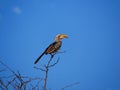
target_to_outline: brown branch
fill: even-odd
[[[54,63],[50,65],[49,64],[49,68],[54,66],[58,63],[60,58],[58,58],[58,60]]]
[[[26,82],[25,80],[25,83],[28,83],[34,80],[39,80],[40,81],[44,79],[37,77],[33,78],[29,78]]]
[[[52,53],[50,59],[47,64],[46,66],[45,64],[45,76],[44,83],[43,90],[46,90],[47,82],[48,76],[49,68],[54,66],[58,63],[59,59],[58,59],[56,63],[52,64],[53,65],[50,64],[52,60],[54,57],[54,56],[56,53],[53,54]]]
[[[39,89],[38,86],[39,88],[38,84],[39,86],[40,81],[41,80],[39,80],[36,85],[34,85],[30,84],[32,88],[32,90],[39,90]]]
[[[5,86],[9,87],[9,85],[15,81],[16,77],[15,76],[12,80],[8,81],[7,85]]]
[[[47,81],[48,77],[49,65],[52,60],[54,56],[54,55],[51,54],[51,58],[50,59],[45,67],[45,76],[44,83],[43,90],[46,90]]]
[[[1,61],[0,62],[3,66],[4,66],[16,76],[18,75],[9,67]]]
[[[3,90],[7,87],[6,86],[2,79],[0,77],[0,88]]]
[[[58,62],[60,58],[58,58],[58,59],[55,63],[51,64],[53,57],[54,59],[55,54],[58,54],[57,53],[51,54],[50,53],[51,56],[49,60],[46,65],[42,66],[41,67],[43,68],[39,68],[35,66],[33,67],[38,70],[46,72],[45,73],[44,82],[43,86],[43,90],[46,90],[47,82],[48,76],[49,68],[55,66]]]
[[[47,70],[41,69],[43,68],[39,68],[35,66],[34,67],[35,69],[40,70],[45,72]]]
[[[21,72],[16,72],[18,73],[15,72],[9,67],[1,61],[0,60],[0,64],[4,66],[7,70],[11,72],[13,75],[10,75],[6,77],[7,76],[1,77],[0,78],[0,89],[3,90],[8,90],[10,85],[11,85],[14,90],[26,90],[27,89],[26,85],[27,87],[27,84],[33,81],[37,82],[35,81],[38,81],[39,82],[44,79],[40,78],[37,77],[33,78],[27,76],[23,76],[19,73]],[[7,82],[3,82],[5,81],[1,79],[3,78],[7,78]],[[33,90],[37,90],[39,89],[35,89]],[[3,71],[2,69],[1,72]],[[37,85],[39,84],[38,82]],[[9,78],[11,79],[8,79]]]

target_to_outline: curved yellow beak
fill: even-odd
[[[60,34],[60,38],[63,39],[64,38],[68,38],[68,35],[64,34]]]

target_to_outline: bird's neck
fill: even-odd
[[[55,39],[55,42],[57,42],[61,41],[61,39]]]
[[[62,40],[60,39],[62,38],[58,37],[56,39],[55,37],[55,42],[58,42]]]

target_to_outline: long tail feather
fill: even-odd
[[[45,53],[44,51],[37,59],[34,63],[35,64],[38,62]]]

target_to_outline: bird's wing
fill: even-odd
[[[49,54],[57,52],[61,46],[62,42],[60,41],[58,42],[54,42],[48,46],[48,47],[37,59],[34,63],[35,65],[37,63],[44,54]]]
[[[45,54],[50,54],[58,51],[61,46],[62,42],[60,40],[59,42],[55,42],[49,45],[47,49],[45,50]]]

